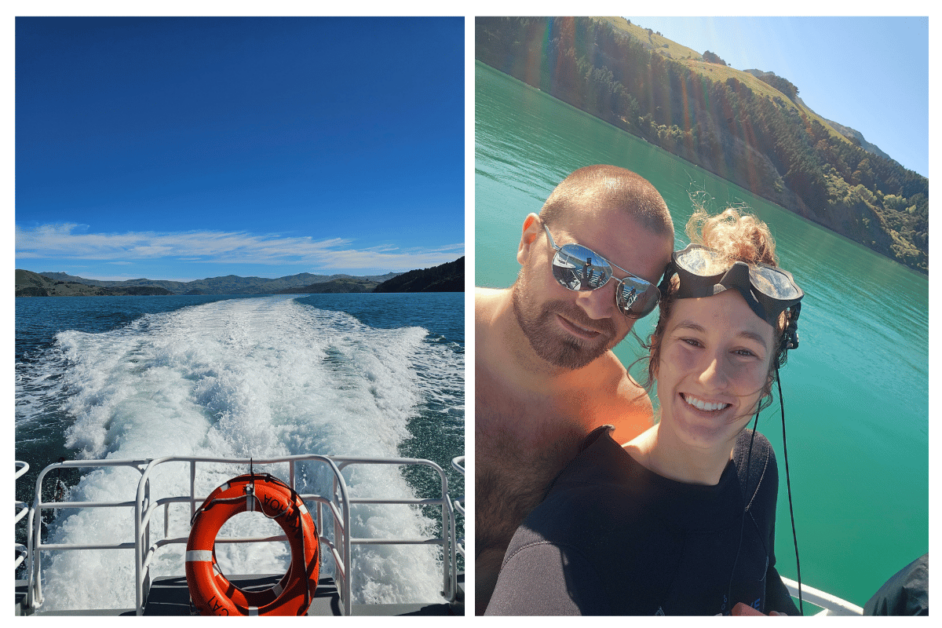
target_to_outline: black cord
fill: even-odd
[[[796,560],[798,587],[799,606],[800,614],[803,615],[803,603],[801,582],[800,565],[792,499],[788,462],[786,438],[784,410],[783,400],[777,364],[776,365],[776,380],[778,387],[782,420],[783,438],[783,451],[785,458],[786,478],[793,538]]]
[[[744,507],[741,519],[741,526],[737,550],[729,580],[726,597],[726,604],[730,606],[731,612],[731,588],[736,566],[740,555],[742,542],[744,533],[744,528],[748,504],[744,503]],[[757,411],[753,424],[753,429],[748,452],[745,477],[747,482],[749,477],[749,467],[751,463],[751,455],[756,432],[759,411]],[[747,495],[743,495],[745,503]],[[748,484],[746,490],[748,494]]]

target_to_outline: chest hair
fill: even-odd
[[[499,387],[490,386],[478,379],[476,399],[475,543],[477,557],[490,552],[498,552],[501,558],[512,536],[524,519],[543,499],[550,483],[577,453],[579,445],[586,434],[585,426],[573,417],[560,416],[560,407],[551,399],[522,399],[500,394]],[[520,435],[519,426],[530,426],[525,438]]]

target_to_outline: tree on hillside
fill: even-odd
[[[726,62],[722,59],[716,54],[710,51],[704,51],[703,58],[705,62],[727,66]]]

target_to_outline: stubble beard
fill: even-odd
[[[617,331],[611,319],[590,320],[579,306],[566,300],[553,300],[538,304],[529,299],[530,291],[527,270],[523,268],[512,288],[512,305],[517,322],[535,353],[542,359],[557,367],[570,370],[580,369],[597,359],[616,344],[621,338],[616,337]],[[593,341],[576,338],[561,331],[556,320],[557,313],[574,323],[601,331],[600,335]]]

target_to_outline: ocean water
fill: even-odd
[[[715,213],[731,205],[745,206],[768,224],[776,239],[781,266],[791,272],[806,294],[799,323],[800,345],[781,372],[787,431],[788,458],[803,582],[862,606],[894,572],[928,551],[928,278],[801,218],[672,155],[491,68],[477,62],[475,103],[476,285],[491,287],[510,286],[519,269],[515,256],[525,215],[538,211],[556,184],[578,167],[600,163],[621,165],[647,178],[663,195],[673,217],[678,250],[688,243],[683,227],[694,210],[690,196],[711,199],[708,209]],[[761,415],[758,429],[770,439],[778,457],[781,481],[776,522],[776,556],[781,574],[798,579],[787,497],[780,405],[777,401]],[[629,335],[614,351],[637,378],[645,365],[639,343]],[[657,320],[654,314],[634,325],[639,338],[648,338]]]
[[[146,458],[175,455],[266,457],[312,453],[341,455],[428,458],[449,470],[451,458],[464,454],[464,294],[369,294],[253,297],[113,297],[16,299],[16,456],[32,465],[29,476],[17,482],[17,499],[28,499],[38,470],[57,459]],[[133,550],[51,552],[44,563],[44,592],[49,608],[116,608],[133,606]],[[441,599],[440,558],[432,546],[363,546],[355,549],[354,601],[370,603]],[[47,539],[56,542],[131,541],[133,530],[130,509],[63,512],[48,520]],[[423,510],[407,506],[354,506],[353,536],[415,537],[435,530],[436,522]],[[437,485],[429,478],[390,467],[357,470],[349,477],[352,496],[432,496]],[[113,469],[64,475],[72,499],[130,499],[137,482],[137,472]],[[218,558],[226,573],[284,572],[290,557],[285,543],[263,546],[219,545]],[[228,522],[221,535],[281,533],[276,524],[247,513]],[[182,546],[170,546],[158,553],[154,575],[179,575],[183,572]],[[155,476],[156,492],[186,489],[187,473],[168,466]],[[301,468],[299,490],[328,492],[327,476],[313,466]],[[171,509],[170,536],[187,536],[188,508]],[[203,494],[244,469],[221,469],[201,479]],[[464,494],[461,475],[448,471],[452,495]],[[324,556],[321,574],[332,573],[332,560]],[[287,480],[287,468],[269,470]]]

